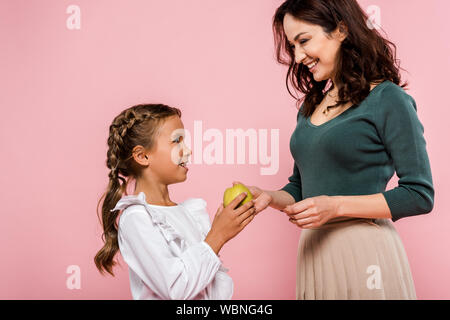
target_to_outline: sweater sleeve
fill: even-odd
[[[294,166],[292,175],[288,178],[289,183],[287,184],[281,189],[279,191],[283,190],[284,191],[288,192],[294,198],[296,202],[298,202],[302,200],[302,194],[301,179],[299,171],[297,166],[295,162],[294,161]]]
[[[398,178],[398,186],[382,193],[387,201],[394,222],[404,217],[423,214],[431,212],[434,202],[434,193],[431,170],[426,148],[426,142],[424,138],[424,128],[418,117],[416,104],[413,98],[400,88],[386,90],[383,96],[383,102],[377,110],[376,125],[387,152],[391,158]]]
[[[287,192],[294,198],[296,202],[298,202],[302,200],[302,191],[301,178],[299,170],[294,160],[293,172],[292,174],[288,179],[289,183],[285,185],[282,189],[278,190],[280,191],[282,190]],[[300,115],[300,111],[303,106],[303,104],[302,104],[297,113],[297,124]]]

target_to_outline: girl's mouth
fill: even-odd
[[[189,170],[187,166],[187,162],[182,162],[177,166],[179,166],[187,170],[188,171]]]

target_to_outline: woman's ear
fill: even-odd
[[[334,31],[336,39],[337,39],[341,42],[345,40],[345,39],[348,35],[348,29],[346,25],[343,21],[340,21],[335,31]]]

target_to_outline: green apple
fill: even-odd
[[[226,189],[224,193],[223,200],[223,204],[225,208],[229,203],[230,203],[239,195],[244,192],[246,192],[247,196],[241,201],[237,207],[239,207],[253,199],[253,197],[250,191],[247,187],[242,184],[237,184],[232,187]]]

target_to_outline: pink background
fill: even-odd
[[[0,299],[131,299],[127,267],[122,259],[115,278],[101,276],[93,264],[93,257],[101,245],[101,231],[96,214],[97,202],[107,184],[106,142],[110,121],[125,107],[144,102],[161,102],[182,108],[184,126],[192,132],[194,120],[203,121],[203,129],[216,128],[224,134],[226,129],[280,129],[280,168],[276,175],[260,175],[260,165],[191,165],[187,181],[170,187],[173,200],[179,202],[188,197],[203,197],[208,203],[208,210],[212,218],[221,200],[223,192],[235,180],[273,190],[285,185],[292,169],[293,160],[289,152],[289,138],[295,126],[296,108],[284,85],[286,68],[277,64],[274,58],[271,18],[282,0],[211,1],[207,0],[173,1],[1,0],[0,5],[0,102],[2,113],[0,118],[2,167],[0,242],[1,246]],[[431,214],[398,221],[395,225],[403,240],[410,262],[419,299],[450,299],[449,213],[450,209],[450,170],[448,164],[449,93],[448,86],[450,44],[448,40],[450,3],[446,0],[414,1],[360,0],[361,6],[378,5],[381,10],[381,24],[390,39],[397,45],[404,78],[410,82],[410,93],[417,102],[419,117],[424,126],[436,193],[434,209]],[[250,226],[224,247],[221,255],[235,282],[234,299],[294,299],[297,243],[301,230],[289,223],[284,215],[269,208],[259,215]],[[81,8],[81,30],[68,30],[66,8],[73,3]],[[77,264],[81,271],[81,289],[68,289],[66,268]],[[395,176],[388,188],[396,186]]]

